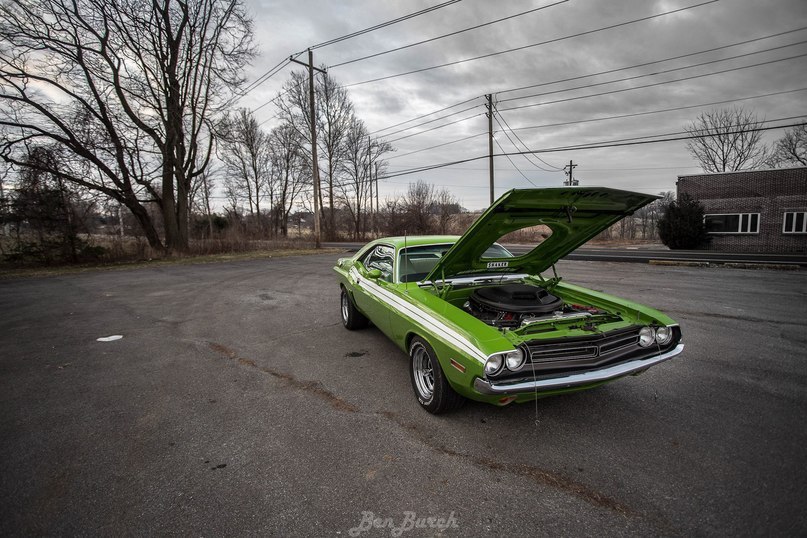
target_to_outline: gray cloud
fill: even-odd
[[[694,52],[807,26],[807,4],[802,0],[725,0],[665,17],[485,59],[351,88],[357,111],[372,131],[463,100],[523,85],[542,83]],[[563,4],[474,31],[331,70],[333,77],[346,84],[561,37],[697,3],[697,0],[619,1],[573,0]],[[807,87],[807,63],[803,58],[692,80],[502,113],[512,128],[585,119],[697,104]],[[309,0],[305,2],[250,0],[262,52],[248,75],[254,78],[285,57],[314,44],[438,3],[434,1],[385,2]],[[682,142],[546,154],[540,156],[557,167],[573,158],[582,184],[609,186],[651,192],[673,189],[677,174],[698,172],[697,164],[689,157]],[[385,29],[315,50],[315,62],[329,65],[431,37],[551,3],[522,0],[503,2],[464,0],[457,4]],[[533,149],[546,148],[679,131],[701,111],[692,109],[640,117],[521,131],[517,134]],[[480,208],[488,202],[486,159],[460,166],[390,179],[382,184],[381,194],[405,191],[407,182],[421,179],[453,190],[468,208]],[[501,104],[501,108],[520,103],[546,101],[669,80],[806,53],[807,44],[673,73]],[[807,30],[785,36],[662,64],[528,90],[521,94],[556,90],[622,78],[807,40]],[[459,143],[390,160],[390,171],[485,155],[488,147],[485,135]],[[399,155],[486,131],[487,119],[482,115],[461,123],[395,142]],[[807,114],[807,91],[737,103],[768,119]],[[530,185],[505,157],[497,157],[497,192]],[[287,69],[244,98],[241,104],[254,108],[275,96],[288,75]],[[522,157],[512,157],[516,165],[537,185],[560,185],[564,174],[539,171]],[[264,120],[276,114],[270,105],[260,110],[259,117]],[[496,136],[507,152],[515,149],[501,132]],[[464,115],[483,113],[481,97],[472,103],[480,106]],[[780,130],[764,134],[768,142],[781,135]],[[519,93],[502,93],[500,100]]]

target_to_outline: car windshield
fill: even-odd
[[[449,244],[438,244],[421,246],[409,247],[399,250],[399,261],[398,268],[399,282],[417,282],[423,280],[434,268],[438,261],[453,245]],[[511,253],[501,245],[494,243],[483,253],[483,258],[501,258],[514,257]]]

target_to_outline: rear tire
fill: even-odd
[[[418,402],[428,412],[434,414],[441,414],[455,410],[462,406],[466,400],[452,389],[440,366],[433,349],[426,341],[419,337],[414,337],[411,342],[409,350],[410,356],[410,379]]]
[[[341,317],[344,327],[349,330],[355,330],[367,327],[369,321],[355,306],[352,299],[345,288],[341,288],[340,307]]]

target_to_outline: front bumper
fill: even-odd
[[[596,370],[576,373],[569,373],[558,377],[542,378],[537,378],[533,380],[507,383],[492,383],[486,379],[478,378],[474,379],[474,387],[479,393],[487,395],[507,395],[560,390],[597,384],[642,371],[654,365],[674,357],[682,352],[685,344],[679,343],[676,347],[662,354],[644,359],[634,360]]]

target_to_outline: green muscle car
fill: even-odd
[[[462,236],[392,237],[372,241],[351,258],[339,259],[335,267],[341,287],[341,315],[344,326],[351,330],[362,328],[371,322],[410,355],[410,378],[419,404],[433,414],[458,408],[467,398],[502,406],[549,395],[591,388],[627,375],[639,373],[682,352],[681,329],[675,321],[655,309],[562,281],[553,267],[557,261],[611,225],[652,201],[654,196],[605,188],[551,188],[509,191],[496,201]],[[542,241],[525,255],[514,256],[497,242],[503,235],[526,228],[547,230]]]

